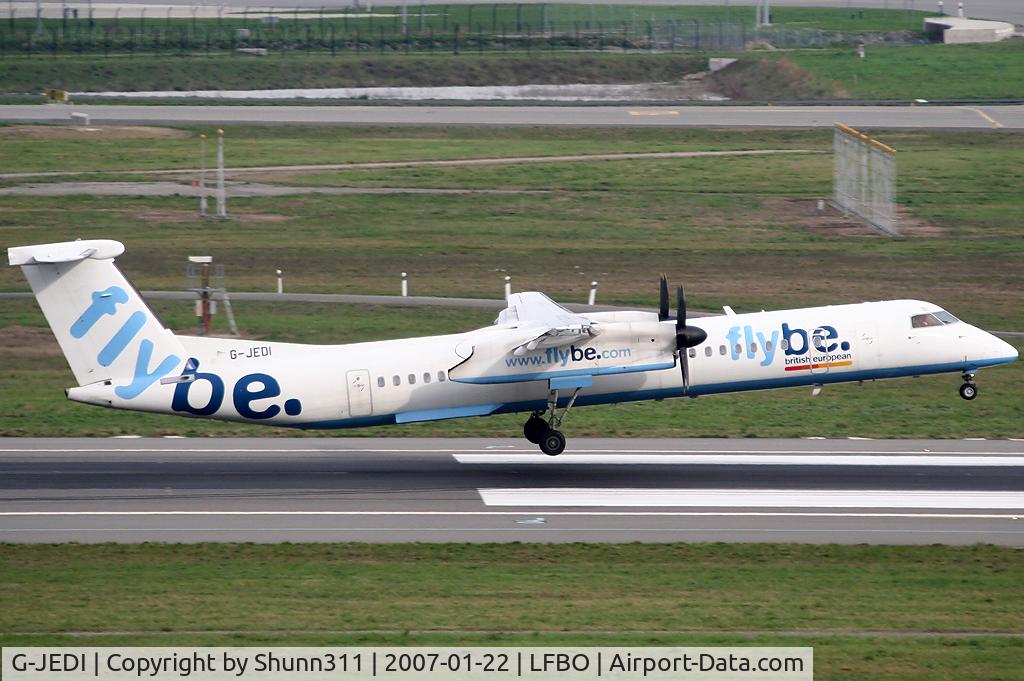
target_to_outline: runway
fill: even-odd
[[[1024,129],[1024,105],[972,106],[701,106],[680,107],[610,106],[236,106],[212,105],[150,106],[106,104],[102,105],[0,105],[0,121],[27,123],[68,123],[71,111],[89,113],[92,124],[191,124],[214,125],[247,124],[438,126],[626,126],[643,127],[800,128],[831,127],[837,120],[856,128],[1010,130]]]
[[[195,542],[206,541],[295,542],[354,541],[383,542],[634,542],[697,541],[916,544],[981,542],[1024,547],[1024,441],[738,440],[571,439],[565,455],[547,458],[523,440],[310,438],[280,439],[113,439],[0,439],[0,542]]]

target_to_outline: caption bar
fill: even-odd
[[[369,681],[375,679],[446,681],[474,681],[512,679],[567,681],[667,681],[671,679],[722,681],[735,679],[777,681],[811,681],[813,677],[813,648],[805,647],[672,648],[668,647],[590,647],[568,648],[528,647],[180,647],[77,647],[73,648],[9,647],[2,649],[2,674],[4,681],[135,681],[143,678],[152,681],[289,680],[314,681],[324,679],[347,681]]]

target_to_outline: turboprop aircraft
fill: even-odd
[[[976,398],[975,371],[1018,359],[1016,348],[932,304],[912,299],[742,314],[688,319],[683,288],[677,290],[677,316],[670,316],[668,283],[661,275],[659,312],[622,311],[575,314],[536,291],[512,294],[492,326],[449,335],[327,346],[177,335],[163,326],[114,263],[125,247],[112,239],[80,241],[9,248],[9,264],[21,267],[79,385],[65,391],[71,400],[114,408],[311,429],[397,424],[514,412],[530,413],[523,434],[546,454],[558,455],[567,444],[559,426],[574,406],[805,386],[949,372],[962,374],[961,397]]]

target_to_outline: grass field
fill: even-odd
[[[262,59],[231,56],[181,56],[140,54],[133,56],[70,55],[53,59],[10,59],[0,62],[17,68],[0,68],[0,92],[40,92],[48,86],[77,91],[294,88],[335,87],[468,85],[508,85],[538,83],[625,83],[671,81],[706,68],[707,53],[643,54],[554,52],[541,55],[514,51],[507,54],[349,54],[343,55],[292,53]],[[946,45],[868,46],[868,59],[858,61],[851,47],[722,53],[758,65],[756,70],[738,68],[724,93],[739,100],[852,99],[967,99],[1018,98],[1024,96],[1024,41],[1013,41],[989,45]]]
[[[1021,631],[1024,622],[1019,606],[1020,551],[993,547],[899,547],[746,545],[285,545],[2,546],[0,552],[0,642],[4,645],[335,645],[410,644],[646,645],[814,645],[816,679],[1016,680],[1024,644],[1020,639],[999,639],[989,634]]]
[[[853,59],[849,49],[797,50],[785,55],[822,84],[831,85],[838,95],[855,99],[925,99],[932,100],[955,99],[1019,98],[1024,96],[1024,40],[987,45],[930,45],[895,47],[868,47],[866,60]]]
[[[121,239],[129,247],[120,264],[141,289],[185,287],[185,257],[201,249],[224,263],[232,290],[273,290],[275,268],[284,269],[287,291],[396,293],[400,272],[409,271],[412,294],[498,298],[507,271],[517,290],[541,289],[561,301],[584,301],[592,278],[600,281],[599,302],[653,306],[660,270],[687,286],[692,306],[711,310],[728,303],[741,311],[901,297],[929,299],[988,329],[1023,330],[1020,212],[1024,209],[1019,158],[1024,137],[1012,134],[888,132],[879,135],[899,150],[900,195],[908,238],[885,238],[836,216],[818,217],[813,203],[830,192],[831,159],[828,154],[555,163],[529,166],[430,167],[252,175],[266,182],[324,185],[503,188],[508,195],[295,196],[230,201],[234,220],[214,226],[194,218],[192,200],[183,198],[0,197],[0,244],[9,245],[98,236]],[[572,435],[1002,437],[1024,436],[1020,364],[981,372],[981,399],[969,404],[956,398],[954,376],[827,388],[818,399],[801,390],[578,410],[567,425]],[[832,143],[828,132],[496,129],[329,129],[276,127],[228,129],[232,165],[645,150],[795,148],[826,152]],[[250,427],[105,411],[66,402],[62,391],[72,380],[33,303],[25,299],[0,301],[0,434],[282,434]],[[250,337],[311,342],[341,342],[462,330],[490,323],[490,311],[235,303],[242,331]],[[176,137],[82,140],[34,156],[26,153],[33,141],[9,135],[0,143],[0,156],[7,169],[100,168],[189,165],[197,131],[186,130]],[[510,416],[416,425],[385,431],[390,434],[516,435],[520,418]],[[159,303],[156,309],[174,329],[189,331],[194,323],[188,303]],[[17,269],[0,269],[0,290],[26,290]]]

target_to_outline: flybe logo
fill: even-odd
[[[825,360],[832,366],[843,366],[852,364],[851,355],[847,352],[850,348],[850,342],[841,339],[835,327],[828,325],[822,325],[809,330],[783,323],[780,329],[775,329],[770,332],[755,331],[751,325],[731,327],[726,335],[732,360],[746,359],[751,360],[758,359],[761,366],[771,366],[780,350],[786,358],[787,371],[790,367],[807,368],[816,368],[808,364],[809,355],[815,355],[815,361]]]
[[[115,387],[115,395],[129,400],[138,396],[151,385],[170,372],[181,362],[180,358],[172,354],[164,357],[153,367],[153,353],[155,345],[152,340],[143,338],[139,344],[136,354],[133,376],[128,384]],[[70,333],[73,338],[80,339],[88,335],[97,322],[105,316],[117,315],[118,306],[129,302],[129,296],[121,286],[111,286],[104,290],[91,293],[91,305],[71,324]],[[147,318],[144,312],[134,311],[98,353],[97,360],[102,367],[108,367],[121,356],[145,325]]]
[[[531,366],[555,365],[563,367],[572,362],[593,361],[599,359],[614,359],[627,358],[631,356],[631,348],[612,348],[599,350],[593,347],[579,348],[571,344],[568,349],[552,348],[547,348],[543,354],[506,358],[505,363],[508,368]]]

